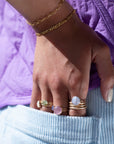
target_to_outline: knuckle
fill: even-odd
[[[34,72],[33,75],[33,82],[37,82],[38,81],[39,73],[38,72]]]
[[[105,53],[109,53],[109,47],[106,45],[103,46],[103,50]]]
[[[102,53],[109,55],[110,54],[110,50],[108,46],[105,44],[104,44],[101,49],[103,51],[100,53],[104,54]]]
[[[47,73],[43,73],[41,77],[42,78],[40,78],[43,83],[46,83],[48,78],[48,74]]]
[[[51,78],[50,79],[50,84],[52,89],[55,90],[59,90],[60,88],[60,82],[61,84],[60,80],[61,81],[60,77],[56,74],[52,74]]]
[[[69,82],[68,82],[70,87],[73,89],[75,88],[78,83],[80,83],[82,77],[81,73],[77,73],[79,74],[76,73],[74,74],[73,74],[69,80]]]
[[[33,82],[37,82],[36,83],[39,81],[41,81],[43,83],[47,82],[47,77],[48,79],[47,73],[45,73],[37,72],[33,74]]]
[[[108,82],[113,83],[114,83],[114,75],[111,75],[109,76],[105,79],[106,84],[107,83],[110,83]]]
[[[103,55],[109,53],[109,48],[104,42],[102,43],[101,41],[101,45],[100,43],[99,48],[97,48],[97,54],[99,54]]]

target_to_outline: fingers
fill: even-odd
[[[54,112],[56,114],[64,115],[68,115],[68,101],[69,103],[68,94],[68,90],[67,89],[63,84],[59,83],[55,80],[53,82],[53,86],[51,86],[51,91],[53,96],[53,100]]]
[[[42,84],[42,83],[39,84],[37,79],[36,77],[34,81],[33,79],[33,85],[32,94],[30,107],[32,107],[32,108],[48,112],[51,112],[52,114],[52,110],[51,106],[49,107],[42,106],[41,108],[38,108],[37,103],[39,101],[44,101],[44,100],[48,102],[53,102],[52,96],[51,93],[46,84]]]
[[[66,84],[61,81],[61,77],[60,79],[57,75],[55,75],[47,82],[46,83],[44,79],[43,81],[43,78],[39,80],[36,79],[33,84],[32,98],[31,103],[31,107],[38,109],[37,105],[37,101],[39,100],[43,101],[52,102],[54,107],[54,113],[57,114],[67,115],[74,116],[85,116],[86,114],[86,109],[74,110],[69,109],[69,103],[72,99],[74,96],[78,96],[81,99],[85,100],[87,95],[89,82],[89,69],[88,72],[84,70],[86,72],[82,72],[87,75],[83,75],[83,78],[82,75],[79,71],[73,70],[73,73],[70,74],[73,76],[69,77],[69,84],[67,88]],[[40,110],[48,112],[53,112],[51,107],[47,108],[46,106],[42,106],[40,109]]]
[[[37,105],[37,101],[41,99],[41,93],[40,88],[39,88],[37,83],[35,82],[33,82],[33,85],[32,94],[30,107],[35,108],[33,109],[38,109]]]
[[[73,79],[72,83],[70,83],[69,94],[69,98],[71,102],[74,96],[77,96],[79,99],[84,100],[85,100],[87,95],[87,89],[86,92],[83,85],[84,79],[82,82],[82,77],[80,76],[76,77],[76,75],[72,77]],[[70,108],[69,109],[69,115],[72,116],[85,116],[86,114],[86,109],[77,109],[79,110],[74,109],[74,110]],[[87,83],[86,84],[87,86]]]
[[[53,103],[53,100],[51,92],[48,87],[47,84],[42,84],[41,86],[40,84],[41,94],[41,101],[46,101],[50,103]],[[52,106],[42,106],[40,110],[52,113],[53,111],[52,110]]]
[[[54,80],[53,81],[52,86],[51,84],[50,89],[47,84],[40,83],[38,87],[38,83],[36,82],[33,83],[32,99],[31,102],[30,107],[37,109],[38,109],[37,105],[37,101],[39,100],[43,101],[52,102],[55,109],[54,108],[54,113],[57,114],[67,115],[74,116],[85,116],[86,114],[86,109],[82,110],[69,110],[69,101],[71,101],[73,97],[73,96],[77,96],[81,99],[86,99],[87,93],[87,88],[85,93],[84,85],[85,86],[84,84],[84,80],[85,82],[84,77],[82,82],[82,77],[78,76],[77,78],[71,77],[73,78],[72,85],[70,85],[70,89],[68,93],[68,89],[65,85]],[[40,110],[53,113],[52,108],[52,107],[41,106]],[[62,113],[61,110],[61,109],[58,108],[62,108]],[[87,86],[87,83],[86,84]]]
[[[72,101],[72,99],[75,95],[76,96],[81,100],[83,100],[86,105],[86,101],[89,85],[89,77],[90,73],[91,59],[91,55],[89,51],[88,54],[85,58],[87,60],[82,62],[84,63],[82,64],[79,66],[78,65],[79,70],[76,69],[75,71],[75,69],[73,70],[69,79],[69,85],[68,83],[69,93],[70,93],[69,96],[70,101]],[[76,110],[70,110],[69,108],[69,115],[72,116],[85,116],[86,114],[86,108],[82,109]],[[79,63],[79,60],[78,61]]]
[[[113,88],[114,82],[114,70],[111,59],[110,50],[107,45],[103,44],[102,44],[100,48],[94,51],[94,55],[93,57],[94,61],[93,61],[96,65],[97,70],[100,78],[101,80],[101,86],[100,84],[101,93],[103,97],[106,102],[110,102],[112,101],[113,91],[111,89]]]

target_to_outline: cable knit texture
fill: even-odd
[[[35,32],[32,28],[32,27],[27,24],[25,18],[18,12],[7,2],[4,0],[0,0],[0,63],[1,61],[0,70],[0,108],[1,108],[7,105],[25,104],[29,104],[31,99],[32,87],[33,84],[32,79],[33,67],[34,61],[34,57],[36,38]],[[111,58],[114,66],[114,4],[113,0],[67,0],[70,4],[76,11],[81,21],[89,25],[102,39],[109,47],[111,52]],[[95,66],[92,62],[90,74],[90,79],[89,90],[96,88],[100,86],[100,80]]]

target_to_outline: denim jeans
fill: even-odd
[[[85,117],[76,117],[56,115],[51,113],[45,112],[31,108],[28,106],[19,105],[4,107],[6,108],[0,110],[0,144],[114,144],[114,98],[112,103],[106,103],[102,97],[101,95],[100,88],[96,88],[96,89],[91,90],[88,92],[87,101],[87,116]]]

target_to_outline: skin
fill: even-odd
[[[29,105],[33,108],[38,109],[36,105],[37,100],[45,100],[53,102],[53,106],[63,106],[68,108],[69,103],[73,96],[77,96],[82,99],[86,101],[88,91],[89,83],[90,67],[92,62],[96,64],[97,69],[99,76],[101,79],[101,87],[100,85],[102,95],[105,101],[107,101],[107,97],[106,93],[109,88],[113,87],[114,81],[114,69],[111,61],[109,48],[97,35],[89,26],[85,24],[80,21],[76,24],[75,19],[70,21],[59,29],[50,33],[45,36],[37,37],[37,41],[36,46],[34,62],[33,79],[33,87],[31,105]],[[86,116],[86,110],[69,110],[65,113],[62,113],[62,115],[79,116]],[[51,108],[42,107],[40,110],[50,112],[52,113]],[[63,33],[60,32],[61,28],[63,31]]]
[[[81,22],[76,13],[70,20],[59,28],[45,35],[46,36],[37,37],[35,52],[34,60],[33,79],[33,86],[31,102],[30,107],[33,108],[38,109],[36,105],[37,100],[46,100],[52,102],[54,106],[65,106],[68,110],[66,113],[62,113],[62,115],[79,116],[86,116],[86,110],[69,110],[69,100],[70,102],[73,96],[77,96],[82,99],[86,101],[88,91],[89,83],[90,67],[92,62],[96,64],[97,71],[101,80],[100,89],[101,89],[101,93],[105,101],[107,101],[107,91],[111,88],[113,88],[114,82],[114,69],[111,60],[110,52],[109,48],[98,36],[89,26]],[[47,0],[33,0],[35,1],[27,0],[9,0],[7,1],[18,10],[27,20],[32,21],[41,17],[45,16],[48,12],[53,10],[56,6],[59,0],[48,0],[49,6],[43,4],[47,2]],[[68,15],[72,10],[71,6],[66,2],[65,2],[59,11],[46,22],[43,23],[37,27],[34,27],[35,31],[38,32],[48,28],[53,24],[55,24],[60,21]],[[40,110],[53,113],[52,112],[51,108],[42,107]]]

